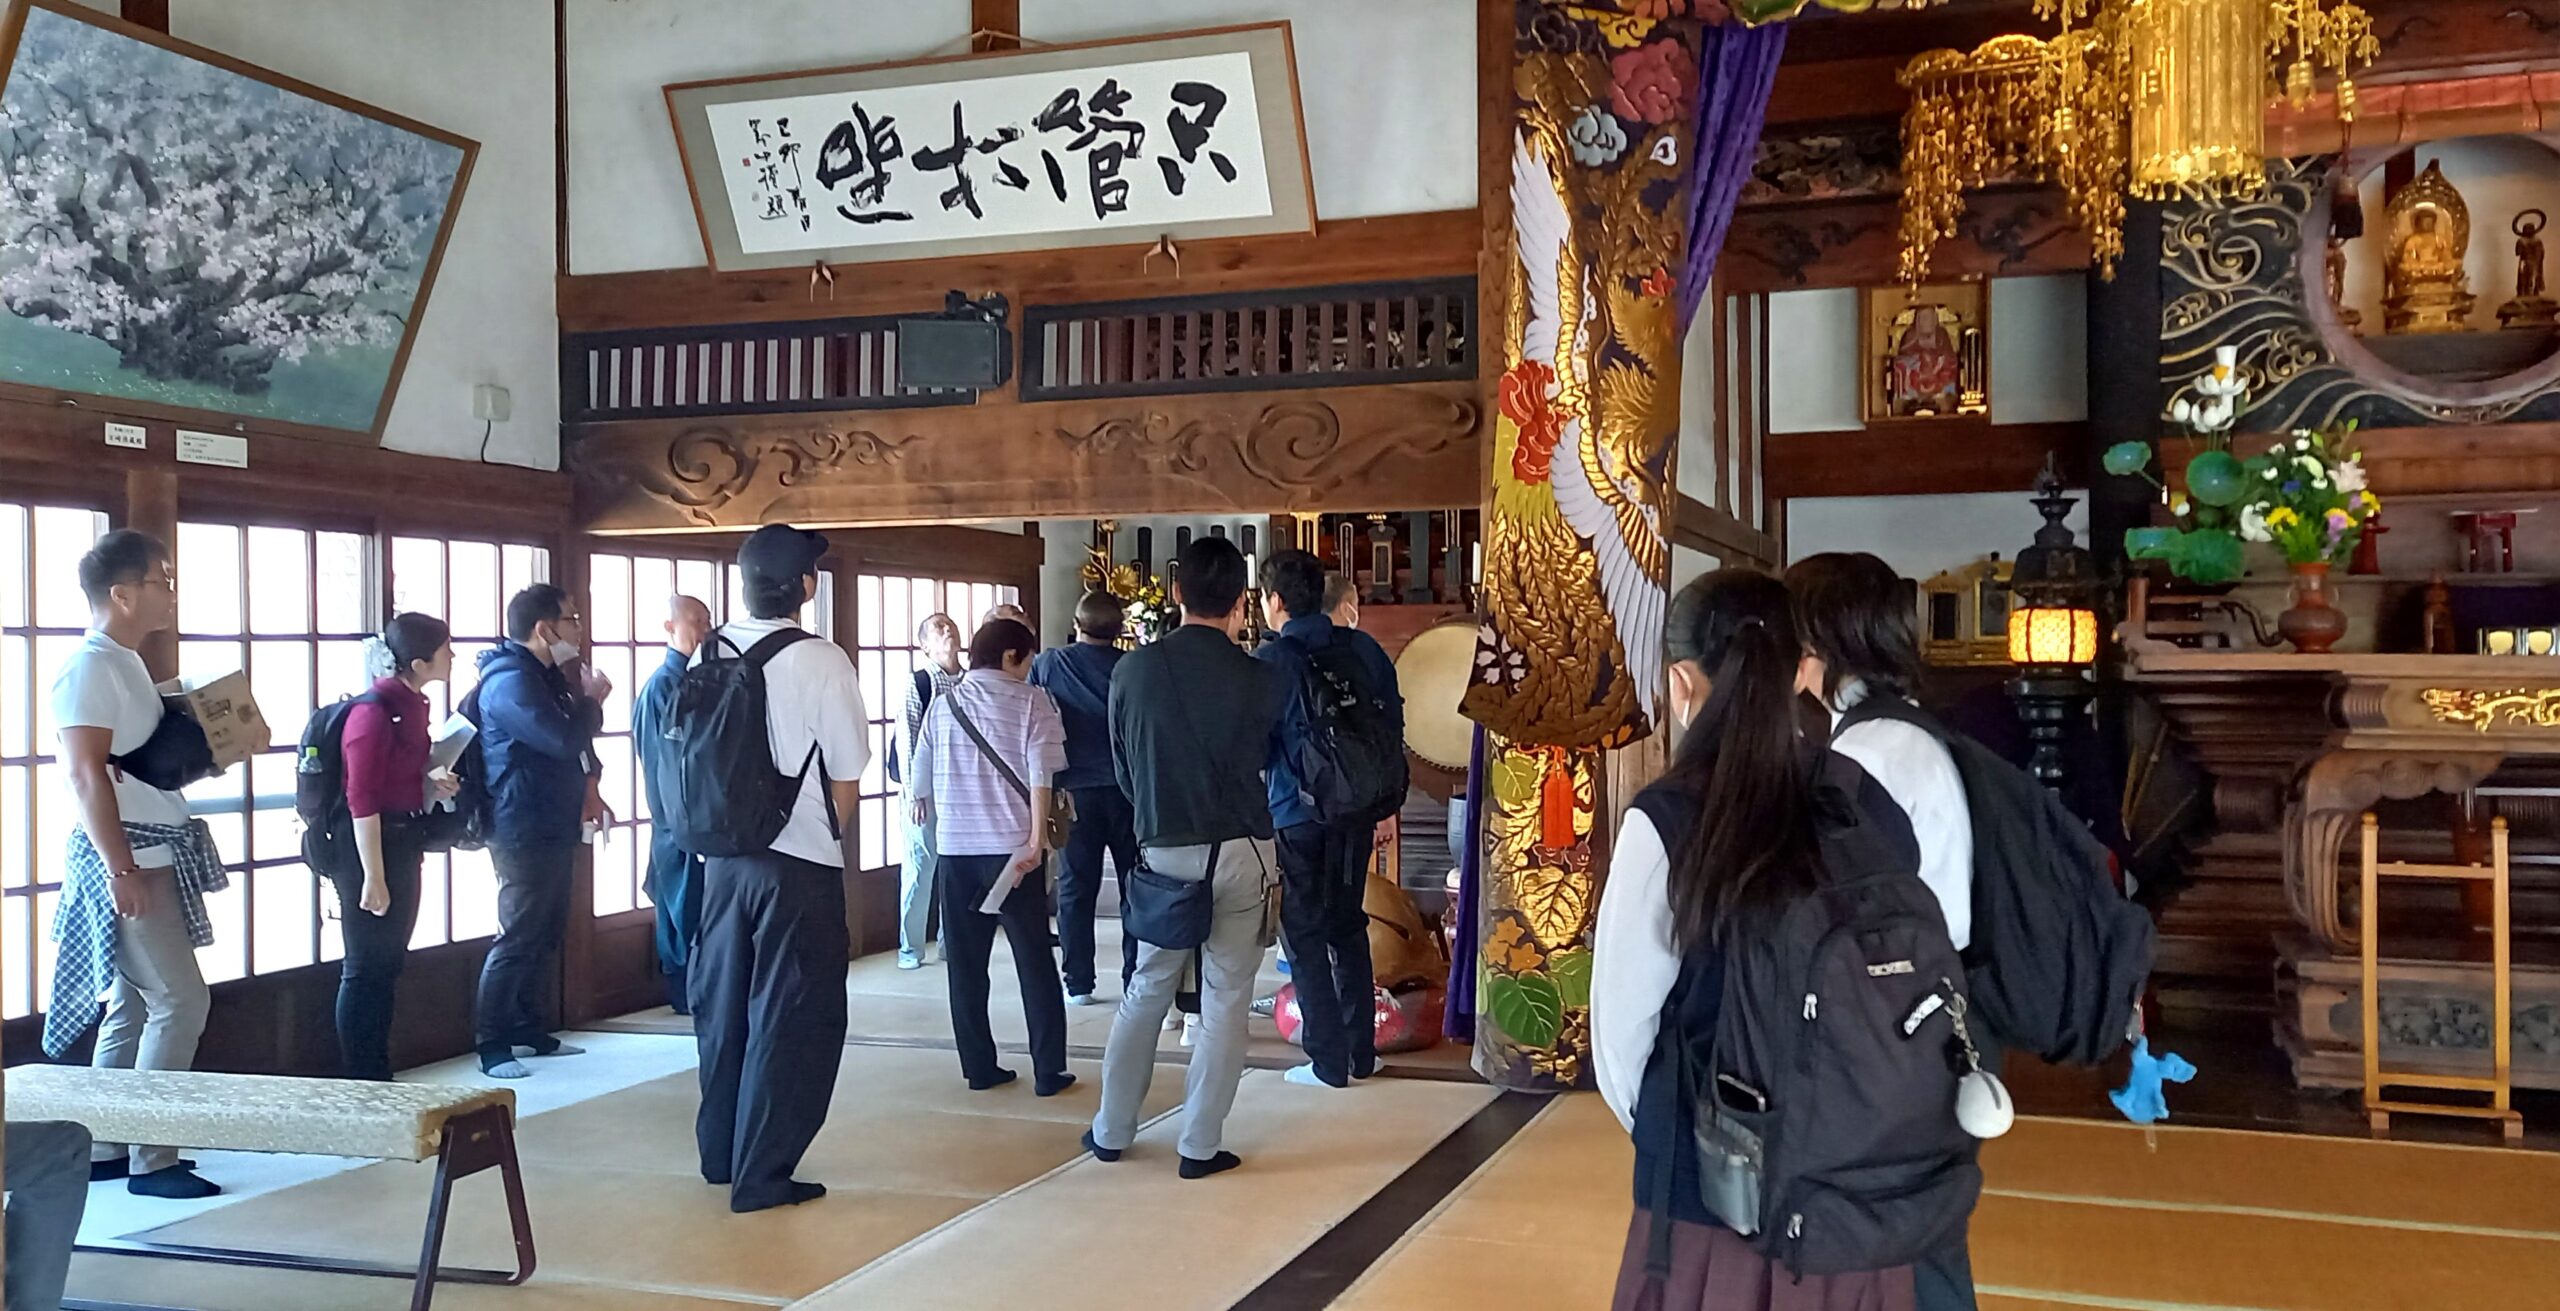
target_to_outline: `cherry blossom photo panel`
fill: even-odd
[[[103,397],[112,409],[236,429],[361,439],[379,437],[477,148],[473,142],[59,0],[0,0],[0,362],[0,390],[41,399]]]

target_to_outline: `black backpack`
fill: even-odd
[[[767,709],[766,665],[782,650],[813,635],[793,627],[768,634],[742,653],[724,632],[714,634],[712,647],[679,680],[664,731],[667,746],[661,767],[669,774],[668,794],[678,803],[676,814],[655,817],[682,851],[704,857],[730,857],[765,852],[785,827],[819,752],[814,742],[797,775],[784,775],[774,764]]]
[[[345,787],[344,732],[348,716],[356,705],[379,702],[377,695],[370,691],[322,706],[310,716],[301,735],[296,760],[295,809],[303,829],[301,844],[305,865],[323,878],[356,873],[362,868],[355,845]]]
[[[900,733],[889,734],[890,739],[885,767],[890,782],[903,784]],[[929,709],[934,696],[934,687],[930,670],[918,669],[913,674],[914,686],[920,695],[919,732],[922,724],[922,712]]]
[[[494,808],[485,756],[479,731],[481,727],[480,686],[476,684],[456,709],[476,730],[450,767],[457,781],[457,791],[448,804],[433,806],[418,820],[417,839],[423,850],[435,853],[482,850],[487,846],[494,829]]]
[[[1963,1026],[1962,968],[1935,897],[1917,875],[1916,848],[1889,795],[1845,757],[1827,756],[1817,784],[1822,867],[1815,890],[1767,918],[1729,932],[1719,944],[1722,985],[1711,1047],[1675,1053],[1680,1098],[1689,1109],[1705,1207],[1761,1253],[1799,1275],[1819,1276],[1888,1268],[1916,1261],[1958,1233],[1982,1186],[1972,1139],[1955,1118],[1958,1080],[1973,1063]],[[1688,798],[1652,791],[1638,800],[1671,845],[1684,840],[1696,814]],[[1664,1168],[1657,1186],[1666,1194],[1674,1171]],[[1654,1201],[1655,1215],[1667,1216],[1669,1197]]]
[[[1328,825],[1373,826],[1402,810],[1411,784],[1400,722],[1387,698],[1366,685],[1367,677],[1349,641],[1337,640],[1318,650],[1283,636],[1297,646],[1304,663],[1300,694],[1306,702],[1309,730],[1302,740],[1290,746],[1291,764],[1303,791],[1310,797],[1320,820]]]
[[[2090,1066],[2104,1061],[2124,1043],[2153,964],[2157,931],[2148,913],[2125,897],[2113,881],[2109,852],[2057,798],[2029,774],[1969,736],[1955,733],[1906,698],[1875,695],[1845,714],[1838,731],[1875,719],[1896,719],[1926,730],[1949,750],[1962,783],[1973,829],[1972,938],[1966,951],[1967,989],[1981,1022],[2003,1043],[2036,1053],[2049,1062]]]

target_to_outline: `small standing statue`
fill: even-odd
[[[2359,329],[2362,321],[2361,312],[2347,303],[2345,284],[2348,263],[2346,238],[2333,236],[2328,242],[2325,267],[2327,291],[2340,323],[2352,332]]]
[[[2547,294],[2545,248],[2540,236],[2548,225],[2548,216],[2542,209],[2534,208],[2519,213],[2510,226],[2517,239],[2515,250],[2517,258],[2516,297],[2499,310],[2500,326],[2511,329],[2553,326],[2560,323],[2560,303],[2555,303]]]
[[[2470,219],[2467,204],[2435,161],[2390,202],[2392,248],[2387,266],[2386,330],[2392,333],[2442,333],[2467,331],[2476,299],[2470,291],[2465,263],[2470,241]]]

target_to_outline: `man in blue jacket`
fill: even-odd
[[[523,589],[507,604],[507,640],[480,657],[480,681],[468,699],[488,773],[492,859],[498,884],[499,935],[484,964],[476,1007],[477,1054],[484,1074],[518,1079],[531,1073],[519,1058],[579,1054],[547,1031],[543,986],[563,936],[582,825],[610,817],[590,779],[599,771],[591,746],[611,684],[599,672],[581,664],[575,685],[563,669],[579,661],[584,625],[569,594],[547,582]]]
[[[645,886],[655,908],[655,939],[657,956],[672,1011],[689,1015],[687,963],[700,931],[703,859],[678,847],[664,818],[679,808],[668,769],[663,768],[666,746],[664,733],[684,671],[714,625],[706,604],[695,597],[677,596],[666,628],[670,643],[661,667],[645,682],[633,704],[634,741],[650,816],[656,820]]]
[[[1338,628],[1324,606],[1327,582],[1321,562],[1307,552],[1288,549],[1263,564],[1265,620],[1276,633],[1256,654],[1278,670],[1286,696],[1266,777],[1282,875],[1282,930],[1302,1019],[1302,1043],[1310,1060],[1283,1076],[1292,1083],[1341,1087],[1376,1070],[1374,983],[1363,904],[1370,851],[1392,831],[1393,817],[1375,826],[1322,822],[1291,763],[1313,725],[1307,698],[1311,659],[1346,644],[1365,693],[1382,698],[1393,711],[1400,740],[1403,705],[1394,664],[1375,640],[1357,629]]]
[[[1076,642],[1042,652],[1031,666],[1029,682],[1048,691],[1060,712],[1066,734],[1067,767],[1055,782],[1072,794],[1076,817],[1062,859],[1057,891],[1057,921],[1063,980],[1070,1005],[1096,1006],[1095,922],[1105,851],[1124,878],[1138,860],[1132,805],[1119,788],[1113,760],[1108,708],[1113,672],[1124,653],[1116,646],[1125,626],[1125,604],[1110,592],[1092,591],[1080,599],[1075,612]],[[1137,940],[1123,934],[1123,989],[1135,967]]]

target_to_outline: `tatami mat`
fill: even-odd
[[[857,1047],[845,1049],[834,1112],[804,1164],[803,1177],[829,1184],[831,1196],[811,1205],[740,1217],[726,1211],[726,1192],[698,1180],[692,1147],[693,1075],[677,1075],[528,1119],[519,1138],[541,1263],[535,1282],[575,1306],[618,1307],[637,1293],[778,1305],[808,1293],[993,1197],[1039,1177],[1078,1155],[1081,1127],[1093,1111],[1098,1070],[1081,1065],[1082,1085],[1057,1099],[1036,1099],[1026,1081],[986,1093],[968,1093],[948,1052]],[[152,1240],[414,1262],[431,1171],[427,1166],[385,1163],[352,1170],[149,1232]],[[463,1181],[447,1250],[448,1264],[494,1267],[512,1265],[497,1177],[493,1172]],[[182,1304],[217,1311],[266,1311],[271,1294],[306,1276],[267,1274],[252,1283],[258,1294],[236,1303],[190,1298]],[[104,1298],[89,1282],[121,1277],[134,1260],[84,1257],[73,1278],[76,1296]],[[323,1304],[350,1308],[403,1305],[406,1291],[391,1281],[352,1280],[364,1301]],[[1147,1113],[1158,1114],[1179,1100],[1180,1082],[1167,1079],[1154,1088]],[[158,1263],[157,1279],[184,1278],[187,1267]]]
[[[1598,1096],[1559,1096],[1336,1303],[1337,1311],[1435,1311],[1446,1306],[1485,1311],[1607,1307],[1614,1286],[1621,1244],[1631,1215],[1633,1153],[1628,1138]]]
[[[1973,1219],[1973,1253],[1985,1311],[2418,1311],[2560,1305],[2559,1161],[2547,1154],[2269,1134],[2028,1119],[1985,1153],[1989,1189]],[[1607,1305],[1631,1212],[1632,1153],[1614,1118],[1595,1096],[1560,1098],[1334,1305],[1344,1311],[1423,1311],[1453,1304],[1488,1311]]]
[[[912,972],[897,969],[894,953],[878,953],[853,962],[848,973],[849,1041],[947,1046],[951,1039],[947,966],[937,961]],[[1097,927],[1097,958],[1101,962],[1103,1006],[1067,1008],[1070,1051],[1091,1058],[1099,1055],[1111,1031],[1118,997],[1119,935],[1117,921],[1105,919]],[[990,961],[990,1024],[999,1044],[1009,1051],[1024,1050],[1028,1035],[1009,949],[1000,936]],[[1390,1074],[1471,1079],[1469,1047],[1445,1041],[1421,1051],[1382,1058]],[[1256,1068],[1280,1069],[1304,1061],[1301,1049],[1281,1038],[1272,1020],[1255,1017],[1247,1063]],[[608,1022],[616,1030],[665,1034],[690,1034],[692,1021],[662,1007]],[[1266,953],[1256,996],[1270,996],[1288,979],[1277,971],[1277,953]],[[1159,1048],[1159,1060],[1178,1062],[1187,1058],[1177,1039],[1170,1037]]]
[[[1490,1102],[1495,1094],[1486,1087],[1410,1080],[1375,1080],[1348,1090],[1301,1089],[1259,1070],[1246,1074],[1227,1128],[1227,1147],[1245,1159],[1243,1168],[1207,1180],[1181,1181],[1175,1176],[1178,1115],[1149,1126],[1123,1160],[1108,1165],[1088,1158],[969,1214],[800,1304],[807,1311],[854,1311],[858,1308],[977,1308],[1036,1304],[1044,1311],[1121,1311],[1216,1311],[1243,1297]]]

